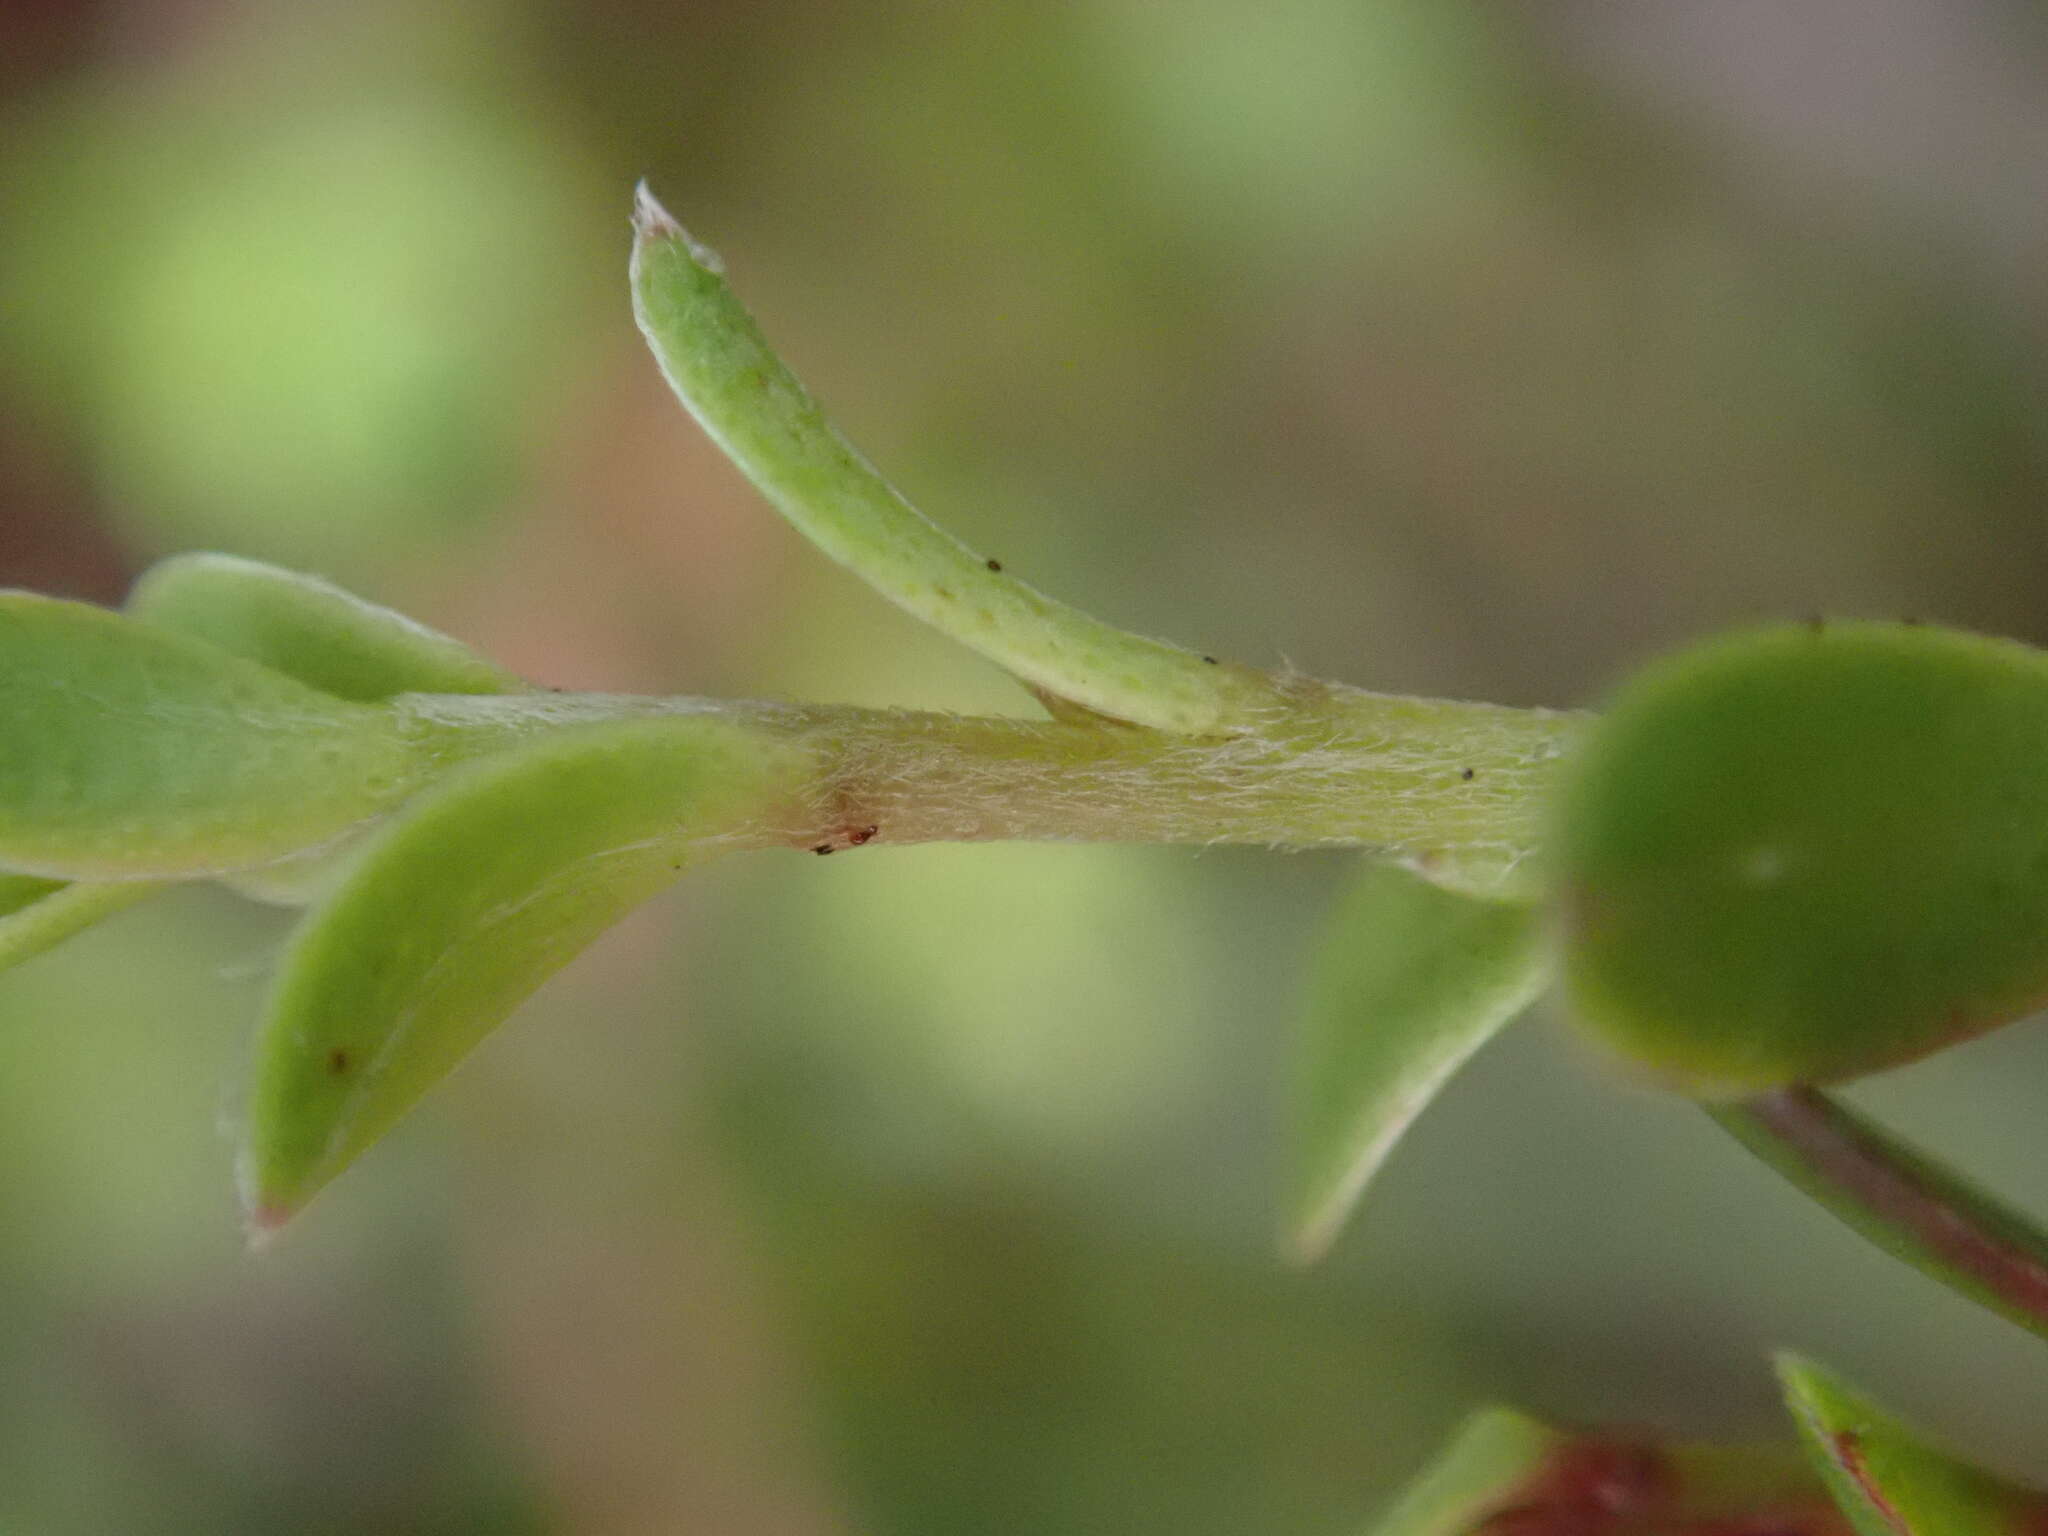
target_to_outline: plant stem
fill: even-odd
[[[1708,1112],[1743,1145],[1873,1243],[2036,1334],[2048,1336],[2048,1239],[2030,1218],[1982,1192],[1963,1177],[1816,1088],[1795,1086],[1734,1104],[1708,1107]]]
[[[1379,695],[1299,678],[1275,678],[1272,684],[1285,701],[1258,729],[1196,737],[1112,722],[1046,721],[827,706],[565,694],[517,697],[406,695],[396,702],[416,740],[444,765],[538,732],[646,713],[713,713],[807,749],[818,766],[805,790],[769,818],[725,838],[728,843],[832,850],[864,844],[1008,840],[1259,844],[1286,848],[1361,847],[1405,858],[1442,882],[1486,894],[1513,895],[1528,889],[1523,863],[1535,848],[1551,774],[1583,716]]]

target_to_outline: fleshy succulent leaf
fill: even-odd
[[[1855,622],[1772,628],[1710,642],[1651,667],[1627,686],[1574,755],[1550,859],[1566,928],[1566,972],[1577,1014],[1598,1038],[1683,1091],[1728,1098],[1793,1084],[1835,1082],[1903,1062],[2029,1013],[2048,998],[2048,679],[2048,655],[2015,643],[1926,627]]]
[[[529,685],[452,637],[314,576],[245,558],[202,552],[173,556],[146,570],[131,592],[125,610],[148,623],[188,634],[341,698],[374,703],[406,693],[490,695],[526,691]],[[357,849],[351,844],[222,876],[223,883],[252,899],[279,905],[305,905],[331,890]]]
[[[130,594],[126,608],[136,618],[207,641],[225,651],[265,665],[339,698],[372,703],[405,692],[483,694],[519,691],[527,685],[455,639],[321,579],[249,559],[214,553],[191,553],[166,559],[145,572]]]
[[[2048,1527],[2048,1500],[2040,1493],[2020,1486],[1927,1445],[1901,1423],[1869,1403],[1826,1369],[1797,1356],[1785,1355],[1777,1363],[1786,1399],[1811,1458],[1859,1536],[2029,1536]]]
[[[637,199],[631,276],[636,318],[670,386],[699,423],[792,525],[827,556],[854,572],[887,599],[1039,689],[1101,714],[1167,730],[1197,732],[1226,729],[1276,705],[1276,696],[1259,673],[1114,628],[1040,593],[934,524],[913,507],[848,444],[773,350],[726,282],[719,259],[692,239],[642,186]]]
[[[287,952],[260,1039],[242,1172],[257,1227],[278,1226],[372,1143],[523,999],[625,912],[720,846],[718,840],[785,795],[806,758],[741,726],[689,716],[656,716],[575,728],[478,760],[438,783],[377,833],[336,892],[314,910]]]
[[[1466,1060],[1531,1002],[1550,977],[1553,958],[1537,910],[1527,906],[1481,900],[1447,891],[1396,865],[1374,862],[1362,870],[1331,924],[1317,961],[1297,1048],[1292,1090],[1293,1145],[1287,1202],[1290,1246],[1299,1257],[1312,1258],[1324,1250],[1397,1141]]]
[[[289,677],[205,644],[92,606],[22,593],[0,593],[0,868],[56,878],[193,877],[255,865],[321,846],[388,809],[411,788],[413,753],[390,710],[335,699]]]

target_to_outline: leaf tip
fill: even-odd
[[[718,254],[696,240],[666,209],[654,195],[644,176],[635,186],[632,222],[635,233],[635,254],[655,243],[673,243],[681,246],[697,265],[716,275],[723,275],[725,265]]]
[[[1321,1261],[1333,1246],[1365,1181],[1360,1177],[1336,1189],[1298,1190],[1284,1211],[1277,1244],[1282,1261],[1302,1269]]]
[[[244,1218],[244,1231],[247,1250],[253,1255],[265,1252],[297,1212],[295,1205],[277,1201],[261,1201],[247,1206]]]

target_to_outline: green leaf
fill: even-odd
[[[457,640],[316,577],[240,557],[193,552],[168,558],[145,571],[129,595],[125,611],[149,623],[188,634],[341,698],[375,703],[406,693],[493,695],[528,691],[528,685]],[[274,904],[302,906],[330,892],[356,850],[353,844],[222,876],[223,883],[249,898]]]
[[[1797,1087],[1732,1105],[1706,1105],[1713,1118],[1755,1155],[1874,1244],[1977,1302],[2039,1335],[2048,1336],[2048,1237],[2038,1223],[1828,1094]]]
[[[230,653],[263,664],[339,698],[372,703],[404,692],[490,694],[524,690],[526,684],[454,639],[313,576],[229,555],[195,552],[166,559],[145,572],[128,597],[127,612],[150,623],[202,639]]]
[[[665,715],[572,729],[477,761],[436,784],[377,834],[336,893],[312,912],[286,955],[259,1044],[244,1166],[246,1191],[258,1229],[279,1226],[376,1139],[534,989],[622,915],[790,792],[810,759],[741,727],[703,718]]]
[[[1118,630],[1036,591],[935,525],[900,496],[835,430],[815,401],[774,352],[726,282],[717,256],[695,243],[642,186],[637,196],[631,280],[638,323],[673,390],[706,431],[770,501],[813,545],[903,609],[1000,665],[1027,683],[1101,714],[1167,730],[1197,732],[1225,729],[1273,709],[1279,699],[1257,672]]]
[[[1391,863],[1367,865],[1336,916],[1318,959],[1299,1043],[1293,1087],[1293,1145],[1287,1205],[1291,1247],[1304,1260],[1322,1253],[1401,1135],[1469,1057],[1529,1004],[1550,978],[1553,958],[1536,909],[1453,894]]]
[[[1904,1426],[1866,1401],[1821,1366],[1789,1353],[1779,1358],[1778,1368],[1786,1399],[1811,1456],[1837,1502],[1861,1536],[2025,1536],[2043,1529],[2048,1517],[2048,1499],[1926,1445]]]
[[[1568,1442],[1564,1435],[1514,1410],[1493,1406],[1476,1412],[1461,1426],[1431,1464],[1410,1485],[1372,1529],[1372,1536],[1466,1536],[1497,1512],[1514,1504],[1527,1486],[1540,1477],[1548,1459]]]
[[[16,915],[47,897],[66,888],[67,882],[33,876],[0,874],[0,921]]]
[[[1563,903],[1567,976],[1578,1017],[1601,1040],[1686,1092],[1730,1097],[1799,1082],[1832,1082],[1900,1063],[2034,1011],[2048,995],[2048,657],[2017,644],[1911,625],[1835,624],[1767,629],[1708,644],[1647,669],[1593,728],[1568,768],[1550,871]]]
[[[392,806],[413,785],[413,752],[389,710],[342,701],[212,646],[90,606],[21,593],[0,593],[0,865],[23,874],[80,879],[208,875],[262,863],[325,845]]]

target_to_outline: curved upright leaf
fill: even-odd
[[[1812,1458],[1837,1502],[1861,1536],[2032,1536],[2048,1527],[2048,1498],[1934,1449],[1817,1364],[1788,1353],[1777,1364],[1786,1399]]]
[[[651,717],[573,729],[475,762],[434,786],[378,833],[337,892],[312,912],[286,955],[259,1044],[244,1163],[246,1193],[258,1228],[278,1226],[376,1139],[538,985],[622,915],[789,791],[809,759],[741,727],[699,717]]]
[[[813,544],[898,606],[1040,689],[1102,714],[1167,730],[1195,732],[1226,729],[1274,706],[1277,698],[1258,673],[1112,627],[1031,588],[933,523],[892,488],[830,424],[820,407],[774,352],[726,282],[718,258],[692,239],[642,186],[637,197],[631,277],[636,318],[669,384],[697,421],[781,513]]]
[[[1287,1204],[1290,1245],[1306,1260],[1321,1254],[1401,1135],[1467,1059],[1532,1001],[1551,975],[1552,958],[1536,909],[1460,896],[1390,863],[1366,866],[1335,917],[1316,963],[1293,1076],[1293,1145]]]
[[[289,677],[205,644],[95,607],[23,593],[0,593],[0,868],[39,876],[88,879],[207,875],[270,861],[323,845],[391,807],[413,785],[413,754],[390,710],[335,699]]]
[[[134,617],[202,639],[226,651],[263,664],[339,698],[372,703],[405,692],[485,694],[519,691],[527,685],[457,640],[316,577],[251,560],[215,553],[190,553],[166,559],[145,572],[131,592],[125,609]]]

